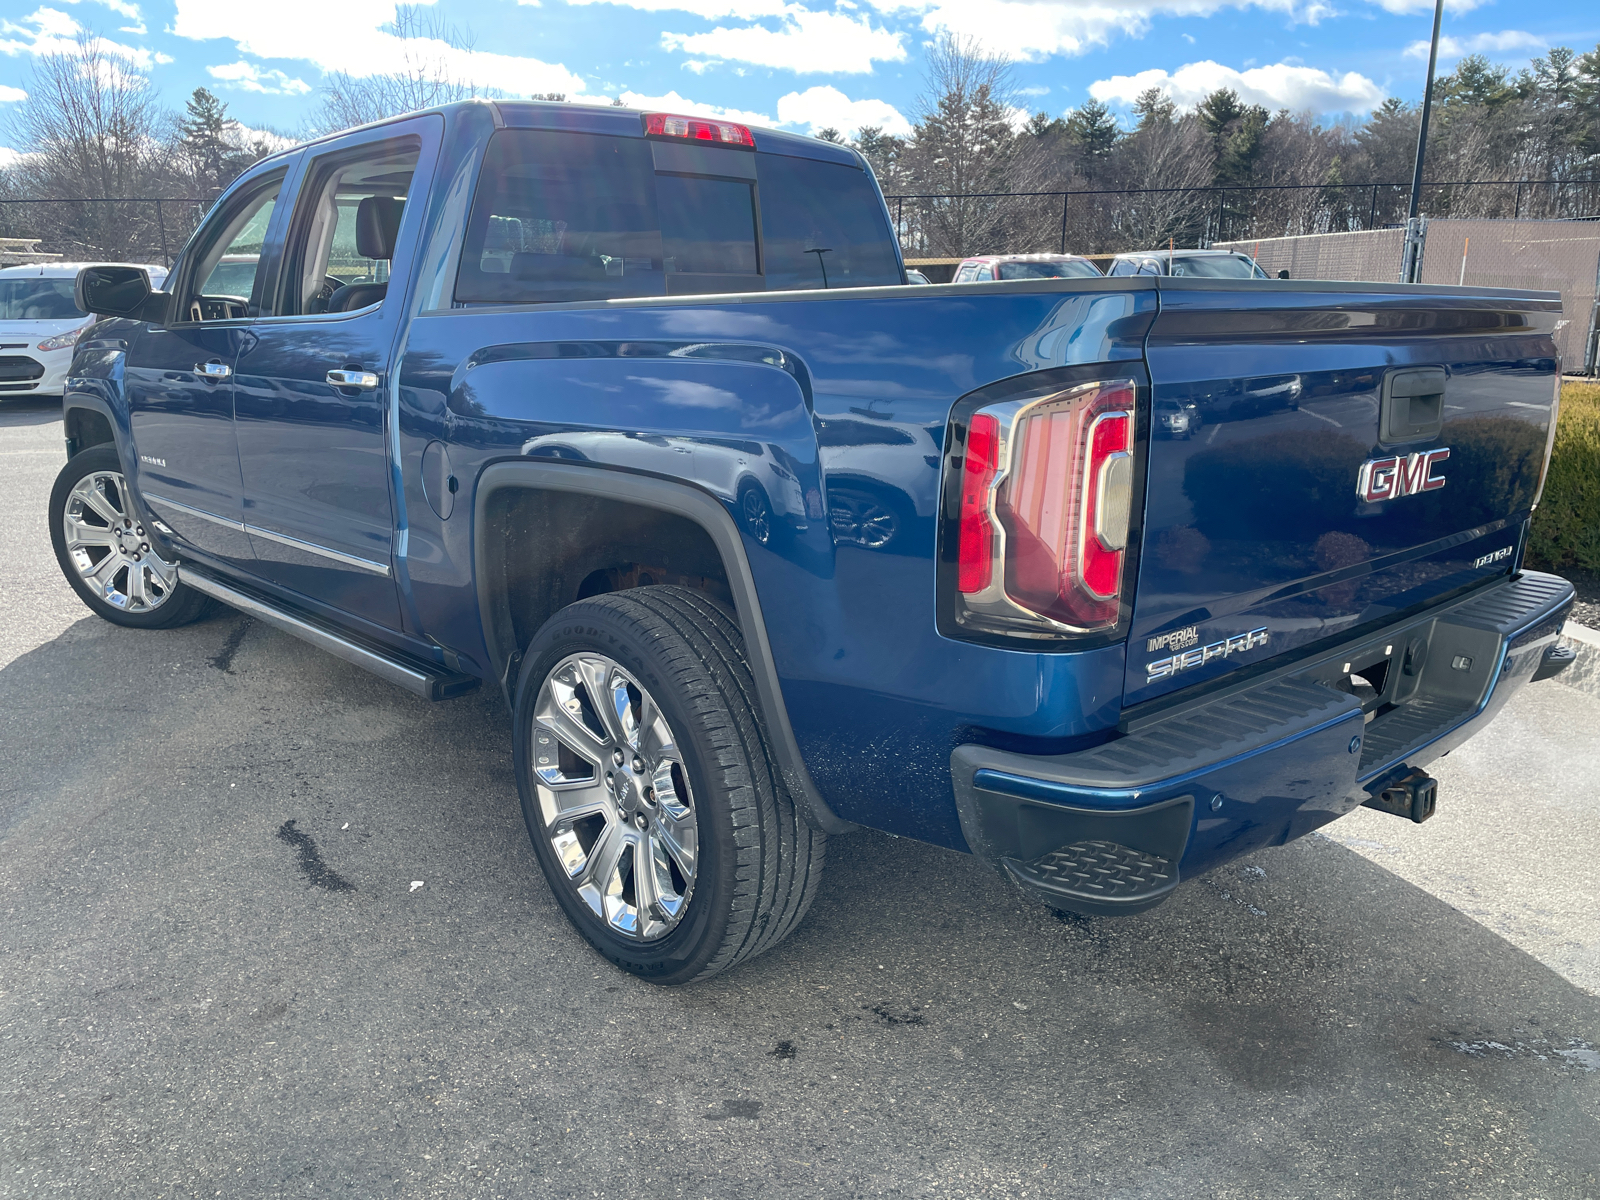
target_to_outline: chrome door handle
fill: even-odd
[[[379,386],[379,377],[376,373],[354,370],[328,370],[326,377],[327,383],[337,387],[373,390]]]
[[[230,377],[232,373],[231,366],[221,363],[208,362],[195,365],[195,373],[207,379],[218,380]]]

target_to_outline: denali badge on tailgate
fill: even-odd
[[[1155,681],[1219,658],[1243,652],[1269,643],[1269,631],[1263,627],[1195,648],[1147,663],[1147,682]]]
[[[1449,448],[1439,448],[1426,452],[1369,460],[1360,466],[1356,488],[1359,497],[1368,502],[1376,502],[1408,496],[1442,488],[1447,480],[1434,473],[1436,465],[1449,457]]]

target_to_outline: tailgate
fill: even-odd
[[[1558,366],[1552,335],[1561,307],[1555,295],[1375,285],[1161,279],[1161,309],[1146,342],[1153,397],[1146,506],[1124,698],[1127,707],[1425,608],[1510,570],[1540,482],[1552,425]]]

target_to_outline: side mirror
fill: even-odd
[[[75,300],[79,310],[103,317],[124,317],[157,322],[164,317],[169,294],[152,289],[147,271],[143,267],[106,265],[86,267],[79,272],[75,284]]]
[[[1281,280],[1286,280],[1290,278],[1289,270],[1285,268],[1286,269],[1280,269],[1277,274],[1277,278]]]

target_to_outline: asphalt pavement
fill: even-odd
[[[657,990],[611,969],[566,924],[537,870],[516,803],[506,714],[492,691],[432,706],[238,614],[159,634],[118,629],[89,615],[57,574],[43,519],[48,488],[64,457],[57,415],[42,402],[0,405],[0,835],[0,1197],[858,1197],[1600,1197],[1600,701],[1553,682],[1525,691],[1492,730],[1439,764],[1440,815],[1422,827],[1367,810],[1183,886],[1165,906],[1127,919],[1057,919],[966,856],[869,832],[833,840],[817,906],[788,943],[725,977],[683,990]]]

